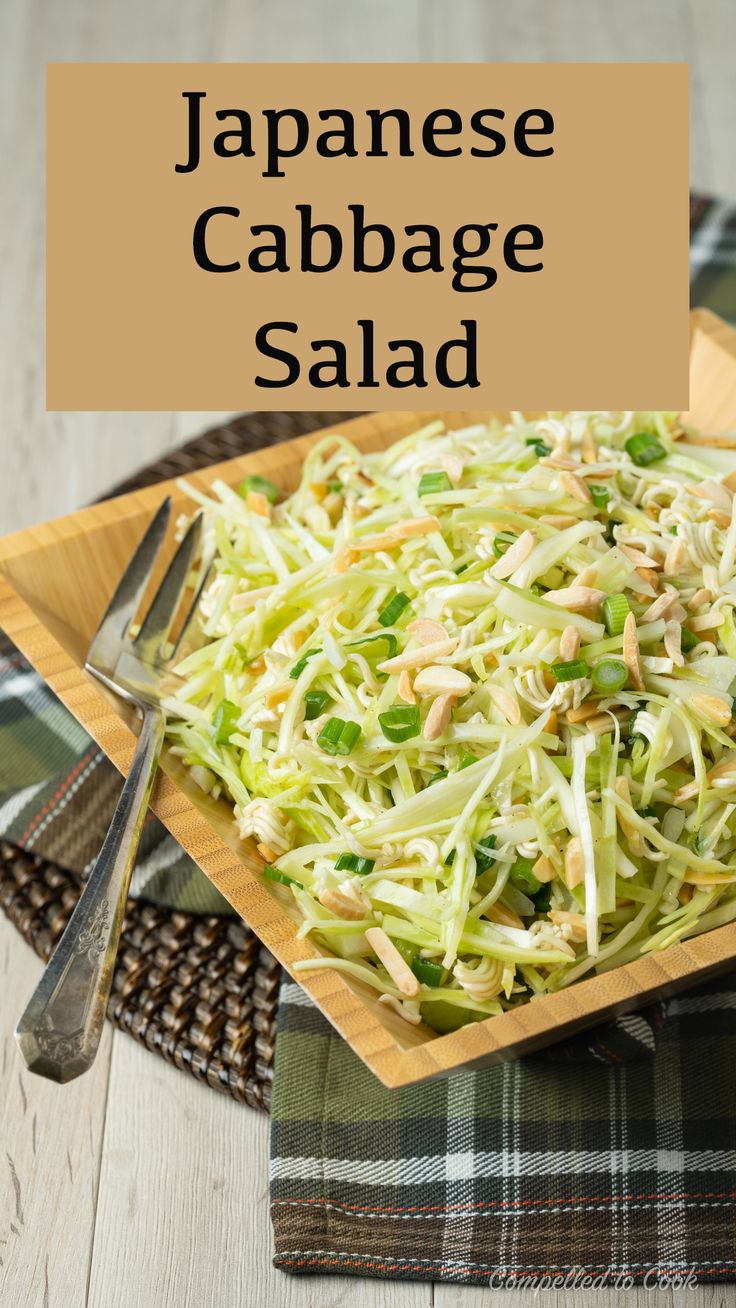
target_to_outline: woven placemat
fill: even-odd
[[[128,899],[107,1019],[180,1070],[239,1101],[267,1111],[270,1099],[280,967],[247,927],[231,918],[198,916]],[[49,958],[76,905],[82,887],[75,873],[0,841],[0,907],[19,932],[44,960]],[[110,496],[126,493],[348,419],[353,413],[301,412],[289,413],[253,413],[238,418],[195,439],[115,487]]]

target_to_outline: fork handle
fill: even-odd
[[[70,921],[18,1023],[15,1035],[25,1062],[31,1071],[62,1084],[86,1071],[95,1059],[105,1019],[131,874],[164,736],[165,719],[159,708],[146,708],[134,759],[114,813],[109,831]]]

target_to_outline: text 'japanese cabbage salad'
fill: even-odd
[[[576,412],[449,431],[436,421],[379,453],[363,454],[341,435],[324,437],[305,458],[301,484],[288,498],[268,480],[249,476],[238,490],[215,481],[210,498],[185,486],[203,513],[205,541],[214,562],[201,601],[201,646],[179,663],[177,689],[165,702],[171,743],[203,790],[230,797],[241,836],[255,836],[267,877],[289,888],[306,934],[329,956],[299,962],[297,968],[334,967],[365,982],[407,1020],[447,1032],[736,918],[736,755],[732,692],[736,683],[736,477],[715,474],[675,443],[682,433],[674,413]]]

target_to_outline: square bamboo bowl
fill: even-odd
[[[151,514],[168,492],[179,511],[187,499],[172,481],[118,498],[0,540],[0,625],[121,772],[128,772],[135,740],[127,710],[82,670],[84,654],[106,604]],[[400,1087],[454,1070],[517,1057],[677,989],[697,983],[736,964],[736,922],[577,984],[566,991],[534,999],[524,1006],[444,1036],[405,1023],[366,988],[332,969],[297,975],[300,984],[355,1052],[388,1087]],[[297,940],[287,889],[263,880],[253,842],[238,839],[227,802],[211,800],[193,784],[178,761],[165,752],[152,806],[164,824],[288,971],[298,959],[316,956],[310,942]],[[736,427],[736,333],[711,314],[700,310],[691,316],[691,417],[703,429],[717,434]],[[235,484],[249,473],[265,474],[287,491],[295,487],[304,455],[322,432],[208,468],[190,479],[202,488],[218,477]],[[485,416],[473,411],[436,414],[397,412],[360,417],[339,428],[364,450],[383,448],[429,418],[440,416],[453,428]],[[716,438],[712,443],[736,466],[735,439]]]

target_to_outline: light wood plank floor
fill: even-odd
[[[216,419],[217,414],[46,413],[43,406],[43,65],[52,60],[601,60],[682,60],[690,63],[692,80],[692,174],[694,185],[736,199],[736,92],[733,75],[736,23],[735,0],[395,0],[125,0],[0,0],[0,268],[0,531],[66,512]],[[455,1306],[511,1303],[507,1295],[457,1287],[330,1278],[294,1280],[272,1270],[267,1201],[267,1121],[191,1082],[118,1033],[107,1032],[93,1073],[61,1091],[23,1071],[11,1036],[15,1018],[41,966],[4,919],[0,919],[0,1112],[5,1163],[0,1168],[0,1302],[23,1308],[124,1308],[259,1308],[263,1305]],[[656,1302],[643,1292],[586,1297],[592,1308]],[[733,1303],[736,1291],[728,1287],[689,1292],[690,1305]],[[517,1293],[512,1300],[521,1307],[562,1305],[562,1296]],[[665,1292],[655,1297],[658,1308],[674,1302]]]

